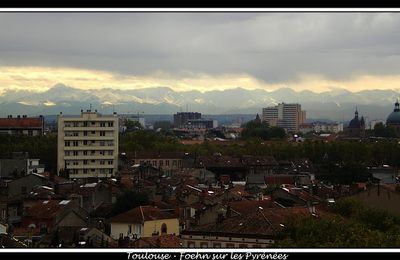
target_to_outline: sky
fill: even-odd
[[[269,91],[288,86],[297,91],[308,90],[319,92],[342,88],[355,92],[367,89],[400,89],[400,13],[110,13],[2,13],[0,15],[0,93],[7,89],[18,89],[36,91],[44,91],[59,83],[82,89],[110,88],[127,89],[166,86],[178,91],[198,90],[202,91],[219,90],[240,87],[248,89],[264,89]]]

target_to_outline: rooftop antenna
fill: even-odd
[[[89,108],[90,112],[92,108],[92,104],[90,102],[90,110]]]

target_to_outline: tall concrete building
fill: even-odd
[[[179,128],[185,125],[187,125],[189,119],[190,120],[194,120],[201,119],[201,113],[195,112],[179,112],[176,114],[174,114],[174,127]]]
[[[281,103],[276,106],[263,108],[262,113],[262,121],[268,122],[270,126],[276,126],[281,127],[285,129],[289,132],[295,132],[299,131],[299,125],[303,124],[306,120],[306,111],[301,111],[301,104],[289,104]]]
[[[114,176],[118,169],[118,117],[116,113],[107,116],[101,115],[95,111],[88,110],[81,113],[80,117],[70,117],[60,114],[58,117],[58,160],[57,169],[59,173],[62,170],[69,172],[70,178],[105,178]]]

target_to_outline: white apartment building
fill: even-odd
[[[306,119],[306,112],[301,110],[301,104],[289,104],[281,103],[276,106],[263,108],[262,113],[262,121],[268,122],[270,126],[276,126],[281,127],[285,129],[290,132],[295,132],[299,131],[299,125],[304,123]]]
[[[314,122],[310,124],[301,124],[299,128],[299,131],[303,133],[314,132],[318,133],[323,132],[337,133],[343,131],[343,123],[341,122],[328,123],[322,122]]]
[[[60,114],[58,117],[58,158],[57,171],[60,172],[60,170],[68,171],[70,178],[105,178],[114,176],[118,169],[118,117],[116,113],[112,115],[105,116],[87,109],[87,112],[82,112],[80,117],[70,117]]]

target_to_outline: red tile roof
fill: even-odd
[[[177,248],[181,247],[181,242],[180,238],[172,234],[167,234],[165,235],[149,237],[143,237],[139,239],[136,243],[137,247],[146,248]]]
[[[295,183],[294,178],[294,176],[288,175],[268,175],[266,176],[265,177],[265,183],[271,185],[276,185],[289,184],[293,184]]]
[[[128,211],[120,214],[111,218],[110,222],[113,223],[143,223],[146,221],[158,220],[165,219],[170,219],[179,218],[173,214],[155,207],[149,206],[139,206]]]
[[[0,128],[41,128],[43,127],[43,123],[42,118],[0,118]]]

